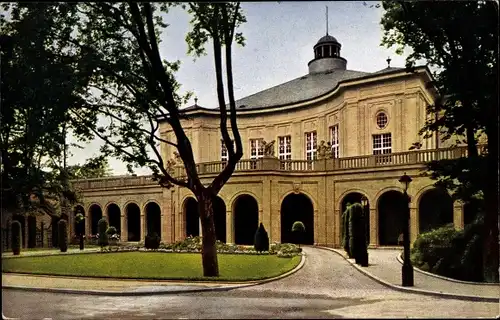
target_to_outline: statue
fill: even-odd
[[[325,148],[326,148],[324,139],[323,141],[322,139],[318,147],[317,148],[318,157],[317,158],[318,160],[322,160],[326,158],[326,152]]]
[[[268,143],[264,140],[261,141],[261,146],[263,150],[265,158],[266,157],[274,157],[274,146],[275,140],[272,141]]]
[[[326,153],[326,159],[333,159],[334,157],[332,146],[330,141],[328,141],[325,149]]]

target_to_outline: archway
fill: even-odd
[[[19,215],[17,214],[13,216],[12,220],[14,221],[18,221],[21,225],[21,229],[22,247],[25,248],[26,246],[25,228],[26,228],[25,222],[25,218],[23,215]],[[10,239],[9,240],[10,242]]]
[[[116,229],[118,234],[120,235],[121,233],[121,213],[120,209],[117,204],[113,203],[109,205],[108,205],[107,209],[109,226],[114,226]]]
[[[344,196],[344,197],[341,203],[340,219],[339,220],[341,223],[340,227],[342,236],[344,233],[344,224],[342,221],[342,216],[345,211],[346,211],[347,207],[348,204],[353,205],[351,204],[357,203],[362,204],[361,200],[364,195],[358,192],[351,192]],[[366,230],[366,234],[367,242],[370,243],[370,203],[368,202],[364,212],[366,216],[365,218]]]
[[[226,244],[226,206],[224,202],[220,197],[217,196],[212,199],[213,202],[214,220],[216,235],[216,239]]]
[[[427,191],[421,196],[418,207],[419,213],[419,232],[422,233],[444,226],[447,224],[453,223],[453,200],[446,190],[438,188],[434,188]]]
[[[403,231],[404,213],[406,200],[403,193],[393,190],[384,193],[379,197],[377,206],[378,216],[378,231],[379,245],[390,245],[395,246],[399,245],[400,236]]]
[[[464,225],[466,225],[470,224],[474,222],[478,216],[478,213],[482,211],[483,210],[481,201],[479,200],[473,199],[468,202],[464,203],[463,208],[464,221]]]
[[[186,234],[184,235],[187,237],[191,236],[196,237],[194,236],[199,236],[200,232],[199,231],[200,223],[198,209],[198,201],[194,198],[190,197],[185,200],[184,205],[185,229]]]
[[[128,236],[127,241],[140,241],[141,234],[140,233],[141,218],[140,215],[140,209],[138,205],[134,203],[129,203],[125,209],[127,220],[127,230]]]
[[[156,233],[161,239],[161,210],[158,204],[154,202],[150,202],[146,205],[145,209],[146,219],[147,231],[146,235],[151,235],[149,234]]]
[[[79,205],[75,206],[75,207],[73,211],[74,215],[74,220],[73,218],[74,224],[74,229],[75,235],[79,235],[83,233],[84,235],[85,231],[85,225],[84,221],[80,223],[78,223],[76,217],[78,214],[82,214],[85,218],[85,212],[83,206]]]
[[[35,248],[36,246],[36,237],[37,229],[36,222],[36,218],[37,217],[29,215],[27,219],[28,221],[28,248]]]
[[[299,193],[301,194],[291,194],[285,197],[281,205],[281,243],[295,243],[297,242],[291,231],[293,223],[296,221],[301,221],[305,227],[305,234],[303,238],[303,244],[314,244],[314,209],[311,201],[305,194]]]
[[[102,217],[102,210],[100,206],[96,204],[93,204],[89,209],[89,217],[91,225],[91,235],[96,235],[98,232],[98,222]]]
[[[233,212],[234,224],[234,234],[235,244],[248,245],[254,244],[254,236],[256,231],[258,227],[259,218],[258,213],[258,206],[257,202],[255,198],[249,195],[240,195],[235,201]]]

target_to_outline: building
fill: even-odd
[[[398,180],[405,172],[414,179],[407,192],[411,195],[410,211],[410,234],[412,241],[424,230],[449,223],[461,229],[464,225],[463,204],[453,201],[448,193],[434,188],[432,179],[421,175],[425,161],[465,156],[465,148],[448,148],[440,143],[436,135],[424,140],[418,133],[428,117],[424,108],[436,99],[435,92],[427,87],[432,75],[424,65],[409,73],[403,68],[388,67],[373,73],[348,70],[346,60],[341,54],[341,44],[327,33],[313,48],[314,57],[308,64],[309,72],[301,77],[237,100],[238,124],[245,153],[232,177],[221,191],[214,204],[217,238],[228,243],[251,244],[259,222],[263,223],[272,242],[289,242],[291,225],[298,219],[306,224],[306,243],[330,246],[341,246],[341,215],[348,202],[359,202],[364,195],[368,201],[370,246],[397,245],[401,232],[402,190]],[[147,232],[157,231],[164,242],[174,242],[191,235],[199,235],[201,230],[195,200],[189,190],[182,188],[162,189],[148,176],[123,176],[74,182],[83,192],[85,202],[75,208],[86,214],[86,235],[97,234],[97,221],[104,215],[118,228],[123,240],[142,241]],[[192,144],[199,174],[208,183],[223,167],[228,155],[220,135],[218,110],[195,105],[184,110],[190,117],[182,122]],[[264,157],[263,141],[274,141],[273,149],[276,157]],[[168,140],[174,137],[166,122],[160,125],[161,136]],[[333,159],[318,158],[325,146],[330,141]],[[164,159],[174,158],[174,150],[164,143],[161,150]],[[421,149],[408,151],[413,142],[421,142]],[[74,231],[74,215],[70,215],[70,227]],[[177,174],[182,175],[182,168],[177,168]]]

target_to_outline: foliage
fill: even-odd
[[[464,281],[474,281],[479,282],[484,281],[481,265],[478,261],[480,261],[482,253],[481,248],[483,238],[481,230],[484,223],[484,219],[481,214],[472,224],[466,226],[464,230],[455,230],[452,225],[447,226],[425,233],[420,234],[417,238],[411,251],[411,259],[413,264],[423,270]]]
[[[161,239],[157,233],[155,232],[146,235],[145,240],[145,248],[148,249],[156,250],[159,248]]]
[[[117,234],[117,230],[116,227],[112,226],[110,226],[106,231],[106,233],[110,236],[116,234]]]
[[[269,251],[269,237],[262,223],[261,222],[255,234],[254,239],[254,247],[257,252]]]
[[[368,266],[368,257],[366,235],[366,224],[362,205],[358,203],[355,203],[348,208],[349,214],[349,249],[351,254],[350,256],[354,258],[357,264],[364,266]]]
[[[99,235],[98,239],[98,243],[101,247],[102,248],[106,246],[108,246],[109,242],[108,236],[106,232],[108,228],[108,223],[106,219],[105,218],[101,218],[98,222],[98,231]]]
[[[292,226],[292,227],[291,231],[294,232],[304,233],[306,231],[305,228],[304,224],[300,221],[295,221]]]
[[[350,249],[349,244],[349,237],[350,239],[349,231],[350,211],[349,209],[351,205],[350,203],[347,203],[346,208],[342,215],[342,244],[344,249],[348,255],[349,258],[352,258]]]
[[[28,220],[28,225],[27,223],[28,230],[28,234],[31,235],[36,234],[36,229],[37,229],[36,225],[36,221],[35,219],[35,223],[29,223],[29,217]],[[36,246],[36,237],[28,237],[28,248],[35,248]]]
[[[62,219],[58,222],[58,244],[61,252],[66,252],[68,248],[68,235],[67,224],[66,220]]]
[[[109,165],[108,158],[102,155],[85,160],[87,161],[82,165],[73,165],[67,167],[67,171],[70,179],[84,179],[106,177],[112,175],[112,170]]]
[[[22,240],[23,235],[22,234],[22,230],[20,222],[15,220],[11,222],[11,233],[12,231],[11,238],[11,244],[13,255],[19,255],[21,250]]]

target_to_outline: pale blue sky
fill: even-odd
[[[405,57],[395,55],[395,48],[387,49],[380,46],[382,31],[380,24],[383,9],[364,6],[362,1],[338,1],[332,2],[244,2],[241,6],[248,20],[240,29],[246,39],[246,47],[236,46],[233,51],[233,65],[235,92],[236,100],[243,97],[301,76],[308,73],[307,63],[313,58],[313,47],[320,37],[326,35],[325,6],[329,7],[329,34],[335,37],[342,44],[341,56],[348,60],[347,66],[349,70],[372,72],[388,67],[386,60],[389,55],[392,59],[391,66],[404,67]],[[174,8],[165,16],[165,20],[170,26],[164,30],[160,47],[162,58],[169,60],[181,60],[182,64],[177,76],[178,81],[182,84],[182,90],[189,90],[194,92],[199,105],[210,108],[216,107],[217,103],[214,66],[211,43],[206,47],[208,55],[200,58],[194,62],[192,57],[187,56],[187,46],[184,39],[189,29],[189,14],[180,8]],[[101,142],[97,140],[87,145],[83,150],[72,150],[73,154],[69,163],[83,163],[85,159],[97,153]],[[109,159],[114,174],[126,174],[126,166],[117,159]],[[136,174],[150,174],[148,169],[136,170]],[[193,98],[188,105],[195,104]],[[369,6],[377,2],[368,2]]]

